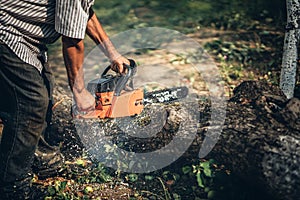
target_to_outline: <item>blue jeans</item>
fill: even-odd
[[[19,181],[26,180],[30,174],[35,152],[40,138],[48,123],[51,118],[51,111],[50,113],[52,90],[52,76],[46,63],[44,69],[41,73],[35,68],[19,59],[5,44],[0,43],[0,116],[4,125],[0,146],[0,187],[12,185]]]

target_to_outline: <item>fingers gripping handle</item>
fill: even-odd
[[[131,68],[132,72],[133,70],[133,75],[135,74],[137,70],[136,67],[137,67],[135,61],[131,59],[127,59],[130,61],[130,65],[123,64],[125,65],[123,66],[127,69]],[[103,77],[111,70],[111,66],[109,66],[111,65],[107,66],[101,75],[101,77]]]
[[[120,96],[121,91],[125,88],[129,80],[130,81],[132,82],[132,78],[136,72],[137,70],[137,66],[134,60],[130,59],[129,58],[130,64],[130,65],[123,64],[125,65],[123,66],[127,69],[127,73],[125,75],[121,74],[121,76],[117,83],[116,88],[115,86],[115,91],[114,95],[116,96]],[[109,65],[104,71],[101,76],[104,77],[108,72],[111,68]],[[133,87],[132,85],[131,87]]]

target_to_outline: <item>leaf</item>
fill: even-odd
[[[145,180],[150,181],[154,179],[154,177],[149,175],[145,175]]]
[[[103,173],[101,177],[102,178],[104,182],[112,181],[112,177],[108,174]]]
[[[210,164],[209,161],[204,161],[206,162],[202,162],[201,161],[200,166],[205,169],[210,168]]]
[[[85,161],[81,159],[77,159],[76,162],[77,165],[84,166],[85,165]]]
[[[204,191],[207,192],[211,191],[210,190],[210,188],[209,187],[205,187]]]
[[[49,186],[47,190],[49,194],[49,195],[53,196],[56,192],[54,187],[50,186]]]
[[[212,190],[208,192],[207,198],[210,199],[214,199],[216,195],[216,192]]]
[[[180,194],[179,196],[177,193],[173,193],[173,199],[176,200],[181,200]]]
[[[60,188],[61,190],[65,190],[67,183],[67,181],[63,181],[62,183],[61,181]]]
[[[86,186],[85,190],[84,188],[84,192],[85,194],[92,193],[94,191],[92,187],[90,186]]]
[[[138,175],[136,174],[128,174],[126,177],[128,181],[134,182],[138,180]]]
[[[210,168],[204,168],[204,171],[203,171],[205,175],[206,176],[211,178],[212,176],[212,172]]]
[[[196,174],[198,185],[199,187],[204,188],[205,187],[203,183],[202,176],[201,178],[201,173],[199,170]]]
[[[185,174],[187,174],[191,172],[192,170],[193,169],[189,166],[185,166],[183,167],[182,168],[182,172]]]

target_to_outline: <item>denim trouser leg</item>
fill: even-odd
[[[4,124],[0,148],[0,183],[13,183],[26,178],[31,171],[31,167],[33,160],[35,150],[42,132],[46,126],[46,117],[50,98],[49,97],[49,84],[45,78],[43,72],[42,74],[32,66],[23,62],[4,45],[0,43],[0,91],[1,95],[0,100],[0,116]]]

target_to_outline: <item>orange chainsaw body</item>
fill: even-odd
[[[125,66],[128,68],[128,72],[125,76],[121,75],[115,76],[107,74],[110,68],[111,67],[107,67],[103,73],[100,79],[96,79],[89,82],[88,87],[89,91],[94,94],[96,102],[96,106],[94,111],[84,115],[77,115],[77,118],[87,118],[85,119],[94,118],[113,118],[131,116],[136,115],[141,113],[144,107],[143,102],[144,94],[142,89],[133,89],[133,85],[130,90],[126,89],[134,74],[136,66],[135,62],[131,60],[131,66]]]
[[[142,89],[134,89],[136,90],[128,91],[122,91],[120,96],[116,96],[115,97],[114,92],[110,92],[96,93],[96,107],[94,111],[90,113],[85,115],[79,116],[79,118],[83,118],[87,119],[92,118],[113,118],[130,116],[137,115],[141,113],[144,107],[143,102],[143,93]]]
[[[97,114],[99,118],[115,118],[120,117],[131,116],[136,115],[141,113],[144,107],[143,102],[143,91],[140,89],[134,89],[136,90],[128,91],[122,91],[120,95],[121,96],[115,96],[113,92],[98,93],[97,92],[95,97],[99,99],[97,103],[96,110],[98,110]]]

